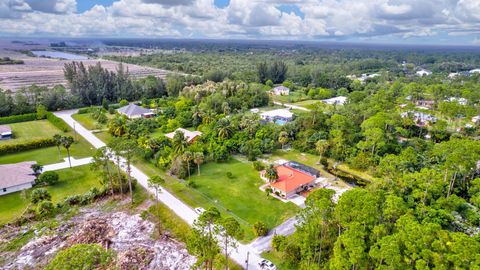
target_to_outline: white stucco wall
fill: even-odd
[[[14,186],[6,188],[6,190],[5,192],[3,188],[0,189],[0,196],[3,195],[15,192],[20,191],[24,189],[27,189],[32,188],[33,182],[31,183],[29,183],[21,185]]]

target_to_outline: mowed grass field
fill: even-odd
[[[99,176],[90,170],[89,165],[82,166],[55,171],[59,174],[59,182],[53,186],[46,187],[52,197],[52,203],[62,202],[68,196],[85,193],[92,187],[101,187]],[[0,197],[0,225],[8,222],[21,215],[30,203],[29,195],[34,189],[30,189],[26,191],[27,198],[22,198],[22,192],[17,192],[1,196]]]
[[[259,172],[253,169],[251,162],[242,162],[236,159],[221,163],[212,162],[201,165],[201,175],[199,176],[194,172],[191,177],[195,184],[195,187],[191,187],[184,181],[173,178],[152,164],[138,158],[134,165],[149,176],[160,175],[166,180],[164,187],[176,196],[193,208],[200,207],[207,209],[210,207],[217,207],[223,216],[230,215],[237,219],[242,226],[245,232],[244,242],[247,242],[255,238],[252,228],[253,224],[258,221],[263,221],[270,230],[279,225],[287,219],[295,215],[299,209],[294,203],[285,203],[274,198],[268,196],[258,188],[264,183],[259,176]],[[233,173],[233,178],[229,179],[226,175],[227,171]]]
[[[72,114],[72,118],[79,122],[82,126],[89,130],[93,130],[102,129],[106,128],[108,126],[106,124],[102,124],[92,118],[92,113],[88,113],[80,114]],[[108,113],[105,113],[108,119],[111,119],[115,116]]]
[[[62,132],[46,120],[38,120],[36,121],[31,121],[18,123],[8,124],[8,125],[12,130],[13,135],[13,139],[7,140],[0,140],[0,145],[14,144],[21,143],[33,140],[47,138],[51,137],[56,134]]]
[[[9,124],[14,134],[14,139],[0,141],[0,144],[13,144],[25,142],[32,140],[46,138],[50,138],[57,134],[74,137],[76,140],[69,150],[72,157],[79,158],[88,157],[93,155],[94,151],[93,147],[84,139],[79,135],[75,135],[73,131],[65,133],[58,129],[46,120],[41,120],[39,121],[32,121],[19,123]],[[0,154],[0,164],[5,164],[16,163],[24,161],[35,161],[40,164],[43,165],[63,162],[67,155],[66,148],[60,147],[60,153],[56,146],[42,148],[17,152],[18,153]]]

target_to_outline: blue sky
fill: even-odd
[[[301,0],[99,0],[0,0],[0,19],[2,23],[0,35],[5,36],[93,37],[124,37],[254,39],[311,40],[341,41],[373,43],[418,44],[441,44],[480,45],[480,0]]]

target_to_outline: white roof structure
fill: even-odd
[[[428,76],[432,74],[432,72],[428,70],[424,69],[421,69],[417,71],[416,74],[418,76]]]
[[[347,101],[347,97],[343,96],[338,96],[333,98],[322,100],[321,101],[327,104],[334,105],[334,104],[338,104],[343,105]]]
[[[33,171],[31,166],[37,162],[32,161],[23,162],[14,164],[4,164],[0,165],[0,189],[9,188],[26,184],[34,183],[36,177],[33,175]]]
[[[468,72],[470,73],[480,73],[480,68],[476,68],[478,69],[473,69]]]
[[[277,86],[272,89],[271,92],[272,93],[275,95],[289,95],[290,88],[289,90],[289,88],[282,85],[281,86]]]
[[[447,101],[452,102],[456,102],[461,105],[467,105],[468,101],[466,98],[448,97]]]
[[[171,139],[173,139],[175,135],[176,132],[180,132],[184,134],[184,136],[187,140],[187,142],[191,142],[197,137],[202,135],[203,133],[199,131],[190,131],[186,129],[180,128],[178,128],[173,132],[165,134],[165,136]]]
[[[267,111],[260,114],[261,117],[265,119],[270,118],[280,117],[281,118],[292,118],[294,114],[287,109],[274,109],[276,110]]]
[[[129,105],[119,108],[117,111],[121,114],[125,115],[130,118],[137,118],[141,117],[145,115],[150,115],[154,113],[149,109],[144,108],[140,106],[130,103]]]
[[[12,135],[12,133],[11,128],[7,125],[0,125],[0,135],[4,136],[11,135]]]

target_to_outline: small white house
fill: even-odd
[[[31,166],[37,162],[31,161],[24,162],[13,164],[4,164],[0,165],[0,196],[6,194],[23,190],[31,188],[35,182],[36,178],[31,167]]]
[[[480,68],[476,68],[478,69],[473,69],[469,71],[470,74],[479,73],[480,73]]]
[[[11,128],[7,125],[0,125],[0,140],[4,140],[11,139],[12,137],[12,132]]]
[[[267,111],[260,114],[261,119],[266,120],[264,121],[274,122],[278,124],[284,124],[289,121],[293,120],[293,116],[294,114],[288,109],[277,109],[275,110]]]
[[[416,75],[421,77],[426,76],[432,75],[432,72],[428,70],[424,69],[421,69],[417,71],[416,74]]]
[[[345,104],[347,100],[347,97],[343,96],[336,96],[338,97],[334,97],[329,99],[320,100],[323,102],[327,104],[334,105],[336,104],[341,105]]]
[[[143,117],[144,118],[150,118],[155,115],[154,114],[152,110],[144,108],[140,106],[130,103],[129,105],[122,107],[117,110],[120,114],[124,115],[131,119],[139,118]]]
[[[271,91],[272,94],[278,96],[282,96],[289,95],[290,89],[288,87],[282,86],[276,86],[278,87],[274,87]]]
[[[459,104],[464,106],[467,105],[468,101],[468,100],[464,98],[451,97],[447,99],[447,101],[452,102],[457,102]]]

